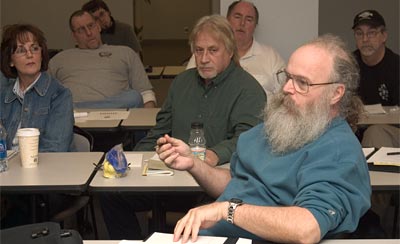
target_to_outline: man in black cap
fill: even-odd
[[[394,106],[399,105],[399,55],[395,53],[385,46],[388,35],[384,18],[375,10],[364,10],[356,15],[354,19],[353,27],[357,48],[358,48],[354,53],[360,67],[360,79],[359,94],[365,104],[381,104],[384,106]],[[400,130],[398,127],[386,125],[371,125],[364,133],[362,143],[363,147],[374,147],[378,148],[383,146],[390,147],[400,147]]]
[[[388,35],[384,18],[375,10],[364,10],[355,16],[352,28],[354,33],[357,49],[354,54],[360,68],[360,73],[359,94],[365,105],[376,104],[381,104],[384,106],[394,106],[399,105],[399,55],[395,53],[385,46]],[[389,147],[400,147],[400,128],[397,126],[382,124],[369,126],[364,132],[362,142],[363,147],[372,147],[379,148],[384,146]],[[392,213],[389,207],[391,198],[399,198],[396,195],[373,192],[371,199],[371,209],[380,216],[382,226],[386,229],[389,229],[388,223],[393,223],[389,220]]]

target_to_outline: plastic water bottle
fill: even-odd
[[[203,127],[203,123],[199,122],[192,122],[189,140],[189,145],[194,156],[195,156],[204,161],[205,160],[206,152],[206,140],[204,134]]]
[[[5,129],[1,123],[0,124],[0,173],[6,171],[8,168],[7,151],[6,144],[6,140],[7,134]]]

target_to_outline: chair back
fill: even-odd
[[[88,152],[93,150],[93,140],[94,142],[93,136],[89,133],[83,130],[79,127],[78,126],[74,126],[73,131],[74,132],[73,139],[73,143],[76,150],[80,152]]]

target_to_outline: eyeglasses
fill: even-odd
[[[367,36],[368,39],[375,38],[381,31],[376,30],[372,30],[365,33],[360,30],[358,30],[354,32],[355,38],[360,40],[364,38],[364,36]]]
[[[18,46],[14,52],[12,53],[18,57],[26,55],[28,52],[28,50],[33,54],[36,54],[41,52],[41,47],[38,45],[32,45],[27,49],[23,46]]]
[[[96,26],[96,23],[94,22],[92,22],[85,26],[82,26],[74,30],[74,32],[75,32],[79,34],[83,34],[87,31],[86,30],[92,31]]]
[[[303,77],[290,74],[285,70],[281,70],[276,73],[276,74],[278,82],[282,85],[286,84],[289,80],[291,80],[294,88],[297,92],[301,94],[305,94],[309,92],[309,88],[310,86],[323,85],[328,85],[338,83],[338,82],[317,83],[310,83],[307,79]]]

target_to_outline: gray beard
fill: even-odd
[[[298,108],[290,97],[282,92],[274,95],[269,100],[266,107],[264,117],[264,122],[265,132],[269,141],[273,153],[281,155],[296,150],[313,141],[319,137],[323,133],[330,122],[330,106],[328,96],[326,96],[319,101],[307,104],[304,108]]]

